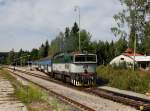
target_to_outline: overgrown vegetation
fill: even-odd
[[[149,91],[150,91],[150,71],[144,72],[143,72],[139,70],[133,71],[130,69],[119,69],[115,68],[115,69],[110,66],[106,66],[100,65],[102,66],[97,67],[97,71],[98,77],[102,80],[103,80],[104,83],[109,86],[114,87],[121,89],[133,91],[140,93],[145,93]]]
[[[1,69],[0,70],[0,74],[10,81],[13,86],[14,86],[15,90],[14,96],[27,105],[27,106],[29,110],[30,111],[49,111],[51,108],[51,110],[60,111],[64,111],[66,110],[66,106],[59,103],[57,99],[55,98],[49,98],[48,94],[40,88],[32,84],[31,83],[27,85],[23,85],[20,81],[16,80],[16,78],[10,75],[8,71]]]

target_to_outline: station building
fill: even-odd
[[[118,66],[123,63],[124,63],[128,66],[127,67],[131,68],[133,65],[135,61],[136,66],[137,66],[142,69],[148,69],[148,68],[150,64],[150,56],[148,56],[141,54],[136,53],[135,55],[132,50],[133,49],[128,48],[125,52],[118,56],[113,59],[110,63],[110,65],[114,65]]]

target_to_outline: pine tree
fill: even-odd
[[[15,64],[16,60],[15,62],[15,53],[13,48],[8,54],[7,63],[10,64]]]
[[[43,58],[44,56],[44,51],[45,45],[44,47],[43,43],[39,49],[39,55],[38,53],[39,58]]]
[[[47,57],[48,56],[49,46],[49,44],[48,39],[45,43],[44,48],[44,55],[42,56]]]
[[[150,22],[146,24],[144,34],[145,32],[145,36],[142,43],[144,44],[142,44],[144,47],[144,53],[148,55],[150,55]]]

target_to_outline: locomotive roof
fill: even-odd
[[[65,55],[95,55],[97,54],[87,53],[75,52],[71,52],[69,53],[59,53],[53,56],[54,57]]]
[[[46,58],[42,58],[39,60],[37,61],[49,60],[51,60],[51,57],[44,57]]]

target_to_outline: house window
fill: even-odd
[[[120,58],[120,60],[124,60],[124,58]]]

